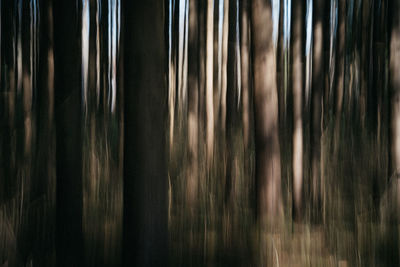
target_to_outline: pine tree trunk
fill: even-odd
[[[57,170],[56,209],[56,240],[57,266],[79,266],[83,264],[82,211],[82,167],[81,110],[81,77],[80,73],[81,57],[81,49],[79,40],[80,36],[81,26],[78,12],[79,8],[76,1],[54,1],[54,53],[55,75],[55,100],[56,132],[56,166]]]
[[[280,149],[279,143],[278,128],[278,104],[276,74],[276,59],[272,36],[273,23],[272,22],[272,10],[270,1],[254,0],[252,3],[252,33],[254,81],[255,136],[256,148],[256,166],[257,210],[259,219],[263,221],[268,220],[273,220],[283,213],[282,205],[281,184]]]
[[[166,84],[165,40],[164,21],[164,8],[163,1],[154,0],[142,1],[127,1],[123,2],[122,9],[124,22],[122,26],[125,30],[122,37],[124,48],[124,87],[124,141],[124,177],[123,260],[124,266],[164,266],[167,262],[167,171],[165,153],[165,140],[167,105]]]
[[[302,112],[303,108],[304,77],[305,61],[305,52],[304,48],[305,38],[305,25],[304,21],[305,17],[305,3],[302,1],[295,1],[293,8],[293,12],[292,37],[291,36],[292,44],[292,82],[291,82],[293,94],[293,156],[292,160],[293,176],[293,207],[294,217],[297,218],[301,216],[302,197],[303,177],[303,116]]]

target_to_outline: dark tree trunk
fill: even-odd
[[[166,85],[166,73],[164,29],[164,8],[163,1],[154,0],[144,1],[127,1],[123,1],[122,10],[125,30],[122,37],[124,44],[124,87],[125,104],[124,109],[125,128],[124,133],[124,202],[123,237],[123,261],[125,266],[167,266],[167,172],[165,154],[165,138],[167,106]]]
[[[321,132],[322,94],[324,91],[324,58],[323,54],[324,48],[323,46],[324,42],[324,27],[325,19],[324,15],[325,13],[324,6],[325,0],[316,0],[313,4],[313,54],[312,65],[312,90],[311,123],[312,130],[311,133],[311,154],[312,184],[312,201],[314,209],[313,210],[319,218],[322,198],[321,169]]]
[[[81,28],[78,1],[54,1],[54,48],[55,82],[56,150],[57,186],[56,209],[56,240],[57,266],[81,266],[83,261],[82,214],[82,150],[81,127],[81,79],[80,68],[81,64],[80,33]]]
[[[237,21],[238,7],[235,0],[230,0],[229,5],[229,22],[228,45],[227,72],[226,112],[226,150],[227,156],[225,194],[225,201],[228,201],[231,195],[233,186],[236,178],[235,167],[235,135],[238,129],[239,118],[238,101],[238,82],[237,76],[240,75],[237,66],[238,55],[236,50],[238,45],[236,36],[239,29],[237,27]]]
[[[31,228],[41,230],[36,232],[34,239],[34,243],[35,261],[42,266],[53,266],[55,263],[51,261],[49,256],[54,250],[54,218],[53,214],[55,206],[55,194],[53,185],[55,185],[54,166],[55,151],[54,106],[54,67],[53,44],[53,21],[52,4],[51,0],[43,0],[39,2],[41,22],[40,25],[40,39],[38,73],[37,100],[37,142],[34,163],[34,180],[32,184],[31,198],[32,204],[39,199],[45,200],[40,204],[45,213],[35,223]]]

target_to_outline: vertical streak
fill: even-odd
[[[118,36],[117,38],[118,33],[117,24],[117,10],[116,5],[118,4],[115,2],[119,0],[112,0],[112,51],[112,55],[111,76],[111,88],[112,92],[111,105],[111,110],[112,114],[115,110],[116,98],[116,75],[117,61],[116,63],[117,57],[117,44]]]
[[[36,52],[35,47],[36,36],[35,31],[36,26],[35,23],[35,10],[34,0],[31,0],[30,3],[30,48],[29,46],[30,52],[30,58],[29,62],[30,66],[30,75],[29,84],[30,82],[29,106],[31,106],[32,102],[32,97],[34,78],[34,70],[35,72],[34,65],[35,61],[36,63],[35,52]]]
[[[169,75],[168,98],[169,114],[169,138],[170,152],[171,150],[173,141],[174,129],[174,117],[175,89],[175,85],[174,81],[176,76],[174,70],[174,68],[172,58],[172,39],[173,33],[172,35],[173,21],[173,9],[174,11],[173,4],[174,0],[169,0],[169,19],[168,32],[169,30],[168,39],[169,46],[168,49],[168,59],[169,65],[168,69]]]
[[[22,32],[22,0],[18,0],[18,24],[17,43],[17,91],[18,95],[21,91],[22,83]]]
[[[272,33],[273,37],[273,41],[274,47],[277,47],[278,38],[279,30],[279,20],[280,4],[280,0],[271,0],[272,2],[272,13],[273,31]]]
[[[185,7],[184,5],[185,10],[184,17],[184,47],[183,54],[182,75],[182,98],[180,104],[182,110],[182,106],[186,106],[187,86],[188,65],[188,0],[184,0],[185,2]],[[183,110],[179,111],[182,112],[182,111]]]
[[[111,106],[110,105],[111,97],[111,76],[112,56],[112,5],[111,1],[113,0],[108,0],[108,12],[107,16],[108,22],[107,27],[108,33],[107,37],[108,45],[108,53],[107,72],[107,105]]]
[[[241,70],[241,62],[240,43],[240,36],[239,17],[240,19],[239,12],[239,0],[236,0],[236,46],[235,51],[236,49],[236,53],[237,75],[237,91],[238,89],[237,96],[237,108],[239,108],[241,96],[241,74],[240,76]]]
[[[183,77],[184,69],[183,71],[184,57],[184,47],[185,41],[184,37],[185,31],[185,8],[186,0],[179,0],[179,33],[178,40],[179,38],[178,55],[178,107],[178,113],[179,113],[182,102],[183,86]]]
[[[249,10],[250,0],[243,0],[241,8],[241,44],[241,72],[242,100],[242,109],[243,131],[244,149],[246,153],[249,147],[251,130],[250,129],[250,110],[251,108],[250,101],[252,101],[250,95],[250,65],[249,67],[250,61],[250,46],[249,48],[250,42],[249,15]]]
[[[101,8],[99,0],[96,0],[97,4],[96,15],[96,94],[97,106],[99,105],[100,97],[100,52],[101,54],[100,47],[100,19],[101,21],[100,12],[100,8]]]
[[[206,121],[207,137],[206,139],[207,143],[207,158],[209,163],[211,163],[213,151],[214,133],[214,121],[213,98],[213,33],[214,11],[214,0],[207,0],[207,12],[206,47],[206,111],[207,123]]]
[[[219,17],[218,24],[218,68],[219,66],[218,75],[218,94],[221,99],[222,83],[222,62],[223,54],[222,56],[223,38],[223,32],[224,12],[224,0],[219,0],[218,19]]]
[[[306,24],[306,48],[305,52],[306,54],[306,75],[305,96],[305,103],[308,108],[310,103],[311,87],[312,65],[312,40],[313,36],[312,32],[313,10],[313,0],[307,0]]]
[[[305,76],[304,65],[305,18],[304,14],[305,8],[305,3],[301,1],[294,1],[293,17],[291,31],[292,34],[291,39],[291,68],[292,78],[291,87],[293,94],[293,134],[292,138],[293,146],[292,162],[293,180],[293,214],[294,219],[300,219],[302,216],[302,198],[303,176],[303,105],[304,79]]]
[[[333,92],[333,86],[335,71],[335,66],[336,62],[335,58],[336,54],[337,28],[338,20],[337,22],[338,14],[338,0],[331,0],[330,17],[330,31],[329,35],[330,35],[329,41],[330,45],[329,50],[329,97],[330,99]]]
[[[81,68],[82,74],[82,83],[83,99],[83,103],[85,108],[84,111],[87,112],[87,108],[88,102],[87,103],[88,78],[89,58],[88,60],[89,54],[89,41],[90,23],[89,4],[89,0],[82,0],[83,11],[82,14],[82,30],[81,34],[82,42],[82,70]]]
[[[289,68],[288,59],[289,61],[290,52],[289,48],[290,46],[290,29],[291,7],[291,1],[289,0],[285,0],[284,6],[283,9],[284,9],[283,16],[284,16],[283,21],[283,42],[284,64],[283,70],[284,74],[283,80],[284,96],[284,104],[286,110],[287,104],[288,81]]]
[[[226,124],[226,104],[227,84],[227,68],[228,46],[228,28],[229,20],[228,16],[229,4],[229,0],[224,0],[223,28],[222,45],[222,58],[221,91],[221,122],[222,134],[224,135]]]
[[[2,58],[2,41],[3,43],[2,38],[2,4],[3,4],[1,0],[0,1],[0,87],[2,84],[2,63],[3,65]]]

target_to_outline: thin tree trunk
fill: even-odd
[[[83,264],[82,212],[82,151],[81,128],[81,79],[80,75],[81,53],[80,45],[77,39],[80,35],[81,26],[78,12],[79,8],[76,1],[54,1],[54,52],[55,74],[56,140],[57,194],[56,201],[57,205],[56,216],[56,240],[57,266],[79,266]]]
[[[227,161],[226,166],[225,203],[231,200],[233,188],[237,174],[235,170],[236,151],[235,136],[238,130],[239,115],[238,104],[238,83],[237,77],[240,73],[237,67],[237,61],[238,59],[237,50],[238,43],[236,38],[238,29],[237,27],[238,11],[237,0],[230,0],[229,5],[229,22],[228,45],[227,78],[226,111],[227,109],[226,122],[226,157]]]
[[[361,49],[361,84],[360,88],[361,92],[360,91],[361,96],[360,103],[360,112],[362,128],[365,129],[366,117],[367,108],[367,104],[368,98],[367,100],[368,78],[368,66],[369,58],[368,53],[369,35],[371,10],[370,9],[370,0],[365,0],[362,2],[361,21],[361,38],[360,43]]]
[[[396,175],[395,177],[399,178],[400,168],[400,16],[398,11],[400,8],[400,3],[396,0],[391,0],[389,6],[389,10],[391,10],[391,14],[389,15],[390,25],[390,50],[389,67],[390,75],[389,84],[391,92],[391,150],[392,170]],[[400,210],[400,195],[397,193],[397,210]],[[400,182],[396,179],[397,192],[399,192],[400,192]]]
[[[124,137],[124,195],[123,244],[123,260],[124,266],[162,266],[167,264],[167,173],[165,153],[165,140],[166,120],[165,116],[167,109],[167,101],[165,77],[166,71],[164,33],[164,8],[163,1],[154,0],[142,1],[132,1],[126,0],[122,6],[124,23],[121,28],[125,30],[122,37],[124,44],[124,83],[125,87],[124,94],[125,98],[124,113],[125,124]]]
[[[321,181],[321,130],[322,94],[324,90],[324,63],[323,48],[324,40],[323,36],[324,26],[324,13],[325,15],[324,4],[325,0],[316,0],[313,4],[313,50],[312,83],[312,102],[311,123],[312,127],[311,142],[311,154],[312,160],[311,164],[312,172],[312,201],[317,217],[318,215],[321,203],[321,191],[322,186]]]
[[[252,1],[252,34],[254,74],[254,98],[255,120],[256,160],[256,176],[258,211],[258,217],[264,222],[266,219],[273,220],[283,213],[282,206],[280,152],[278,130],[278,103],[276,79],[276,59],[272,36],[273,23],[272,22],[272,10],[270,1],[258,0]]]
[[[205,99],[206,109],[206,136],[207,156],[207,160],[208,164],[211,164],[213,156],[214,138],[214,114],[213,91],[213,45],[214,45],[213,41],[214,33],[213,35],[214,25],[214,0],[207,0],[207,16],[206,39],[206,95]]]
[[[292,160],[293,176],[293,206],[294,218],[298,218],[301,217],[302,198],[303,174],[303,116],[302,112],[303,108],[304,76],[305,44],[305,22],[304,24],[305,16],[305,3],[302,1],[295,1],[293,6],[292,35],[291,42],[292,40],[292,74],[293,108],[293,156]]]
[[[189,159],[190,163],[187,185],[187,199],[190,207],[193,207],[197,199],[198,181],[198,110],[199,78],[198,74],[199,68],[198,24],[198,0],[190,0],[189,9],[189,32],[188,63],[189,61],[188,70],[188,112],[188,127]]]
[[[249,0],[243,0],[241,3],[241,45],[241,79],[242,101],[242,109],[243,131],[243,136],[245,152],[249,149],[250,137],[250,65],[249,67],[250,61],[249,57],[250,51],[249,43],[250,39],[250,33],[249,16],[248,18],[249,10]]]
[[[227,72],[228,50],[228,35],[229,13],[229,0],[224,0],[223,28],[222,47],[222,57],[221,92],[221,102],[220,106],[221,110],[221,135],[225,137],[226,117],[226,105],[227,83]]]
[[[345,32],[346,22],[346,0],[339,0],[338,15],[338,22],[337,45],[336,68],[335,75],[336,81],[336,91],[335,120],[334,141],[335,155],[337,151],[340,140],[340,128],[341,122],[343,101],[344,85],[344,65],[346,30]]]

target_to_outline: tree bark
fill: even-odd
[[[251,126],[250,117],[250,54],[250,43],[249,45],[250,37],[249,12],[249,0],[243,0],[241,3],[241,39],[241,45],[240,43],[241,51],[241,80],[242,102],[242,110],[243,130],[243,134],[244,146],[246,152],[249,148],[250,138],[250,124]]]
[[[79,266],[83,263],[82,212],[82,151],[81,128],[81,77],[80,73],[81,57],[80,41],[79,43],[81,26],[78,12],[79,8],[76,1],[55,1],[53,10],[54,18],[54,48],[55,82],[56,150],[57,186],[56,209],[56,242],[57,266]]]
[[[165,46],[164,17],[164,8],[163,1],[154,0],[142,1],[126,1],[122,5],[124,23],[121,28],[125,30],[122,38],[124,45],[124,83],[125,87],[124,126],[124,179],[123,260],[124,266],[163,266],[167,264],[167,171],[165,153],[165,142],[166,120],[165,115],[167,111]]]
[[[229,0],[222,0],[224,1],[223,20],[223,26],[222,49],[222,63],[221,86],[221,100],[220,98],[221,104],[220,103],[221,112],[221,133],[224,137],[226,129],[226,105],[227,83],[227,72],[228,50],[228,40],[229,8]]]
[[[197,199],[198,181],[198,114],[199,74],[199,57],[198,34],[198,0],[190,0],[189,9],[189,36],[188,59],[189,63],[188,68],[188,110],[188,129],[189,163],[189,169],[187,185],[187,199],[190,207],[193,207]]]
[[[292,82],[291,82],[293,94],[293,156],[292,160],[293,176],[293,214],[295,219],[301,217],[302,197],[303,175],[303,116],[302,112],[303,108],[304,77],[305,45],[305,5],[304,1],[295,1],[293,8],[292,33],[292,54],[292,60],[291,64],[292,68]]]
[[[321,169],[321,130],[322,94],[324,91],[324,63],[323,48],[324,40],[323,36],[324,24],[324,4],[325,0],[316,0],[313,4],[313,33],[312,80],[312,99],[311,124],[312,128],[311,141],[312,189],[312,203],[317,216],[320,211],[322,198]]]
[[[278,103],[276,79],[276,59],[272,36],[273,23],[272,22],[272,10],[270,1],[264,0],[254,0],[252,3],[252,35],[254,74],[254,92],[255,126],[256,156],[256,173],[257,199],[258,205],[257,209],[259,219],[263,221],[267,219],[272,220],[283,213],[282,206],[280,152],[278,130]]]
[[[211,164],[213,156],[214,138],[214,114],[213,91],[213,45],[214,45],[213,41],[214,33],[213,34],[214,26],[214,0],[207,0],[207,14],[206,41],[206,95],[205,99],[206,109],[206,142],[207,160],[208,164]]]
[[[392,170],[398,178],[400,171],[400,17],[398,12],[400,5],[397,0],[391,0],[389,6],[389,10],[392,10],[390,17],[389,15],[390,25],[390,50],[389,67],[390,75],[389,84],[391,92],[391,142],[392,146],[391,148]],[[397,204],[400,208],[400,197],[398,197],[399,200]],[[400,182],[396,184],[400,187]]]
[[[237,64],[238,59],[237,48],[239,44],[236,39],[238,28],[237,29],[238,11],[237,0],[229,0],[229,21],[228,46],[227,69],[227,78],[226,107],[227,114],[226,115],[226,151],[227,155],[226,172],[225,197],[225,202],[229,201],[231,197],[237,173],[235,171],[236,146],[235,141],[235,136],[238,130],[239,117],[238,102],[238,80],[237,78],[240,73]]]

